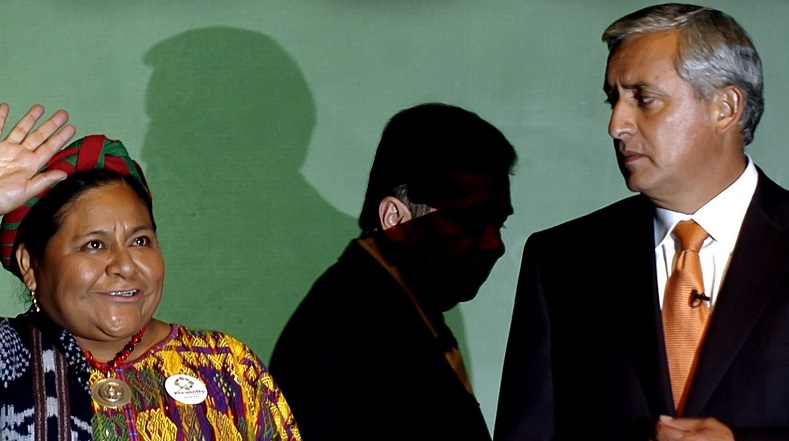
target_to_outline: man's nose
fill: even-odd
[[[636,125],[634,120],[633,111],[629,105],[622,100],[619,100],[613,105],[608,127],[608,134],[614,139],[620,140],[635,133]]]
[[[479,240],[479,248],[484,251],[494,254],[497,258],[502,256],[505,251],[505,246],[501,236],[500,228],[493,226],[487,226]]]

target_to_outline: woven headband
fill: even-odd
[[[151,194],[141,168],[128,154],[127,150],[120,141],[107,139],[104,135],[90,135],[75,141],[54,155],[40,171],[53,170],[61,170],[70,175],[80,171],[95,169],[105,169],[113,171],[125,176],[131,176],[141,183],[151,200]],[[14,246],[19,227],[26,216],[32,208],[57,183],[30,199],[22,206],[4,215],[0,224],[0,259],[3,267],[9,270]]]

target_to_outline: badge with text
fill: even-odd
[[[165,389],[170,396],[179,402],[186,404],[198,404],[204,401],[207,397],[207,389],[204,383],[195,377],[183,374],[176,374],[167,378],[165,382]]]

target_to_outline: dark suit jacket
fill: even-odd
[[[474,396],[468,393],[444,357],[443,352],[406,294],[391,275],[365,250],[353,240],[336,264],[319,278],[286,325],[274,349],[269,368],[291,408],[305,441],[344,440],[490,440],[490,433]],[[435,319],[446,339],[454,340],[439,313]]]
[[[657,291],[653,220],[654,208],[649,200],[639,194],[585,216],[531,236],[525,246],[504,366],[494,437],[495,441],[569,439],[577,432],[592,440],[647,440],[659,415],[674,415]],[[789,439],[789,230],[789,193],[767,178],[760,170],[757,188],[748,209],[727,272],[714,307],[684,416],[717,418],[734,430],[738,439]]]

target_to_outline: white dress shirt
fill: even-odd
[[[676,251],[680,244],[670,233],[678,222],[693,219],[709,233],[709,237],[705,240],[699,253],[703,274],[705,294],[711,298],[711,306],[715,302],[726,272],[747,209],[750,203],[758,181],[758,174],[750,156],[746,155],[748,163],[744,172],[735,182],[694,213],[690,215],[661,208],[657,208],[654,221],[655,251],[657,270],[657,281],[660,304],[662,305],[667,280],[673,268]]]

